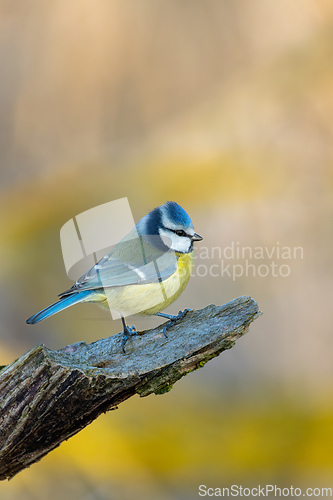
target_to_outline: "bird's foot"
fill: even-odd
[[[125,345],[129,337],[135,336],[139,335],[135,328],[135,327],[133,324],[131,328],[130,326],[124,325],[123,335],[122,346],[122,350],[124,354],[125,352]]]
[[[165,337],[168,338],[167,335],[167,331],[179,320],[185,317],[185,315],[192,309],[184,309],[183,311],[179,311],[178,315],[170,315],[163,313],[158,313],[155,315],[159,316],[164,317],[170,320],[169,322],[164,325],[164,327],[163,332]]]

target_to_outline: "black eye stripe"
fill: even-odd
[[[184,230],[177,230],[169,228],[166,228],[179,236],[188,237],[190,240],[191,238],[191,236],[187,234]]]

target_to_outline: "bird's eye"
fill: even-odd
[[[187,236],[184,230],[175,230],[175,233],[179,236]]]

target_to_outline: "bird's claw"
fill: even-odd
[[[125,345],[129,337],[138,335],[138,333],[136,330],[134,325],[133,325],[130,327],[126,325],[123,332],[122,349],[123,353],[125,353]]]
[[[180,312],[176,315],[175,316],[171,316],[171,318],[169,322],[165,324],[163,331],[165,337],[168,338],[167,334],[166,332],[179,320],[183,318],[184,318],[187,313],[188,312],[192,310],[187,308],[182,311],[178,311]]]

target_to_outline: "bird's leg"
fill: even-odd
[[[122,342],[122,349],[124,354],[125,352],[125,345],[127,341],[130,336],[138,335],[138,334],[134,326],[130,327],[126,325],[124,317],[122,315],[121,319],[123,324],[123,334],[124,334]]]
[[[164,313],[158,312],[160,313],[155,313],[155,315],[169,319],[170,321],[164,325],[163,333],[167,339],[167,335],[166,333],[176,322],[184,317],[191,309],[184,309],[183,311],[179,311],[178,315],[171,315]]]

